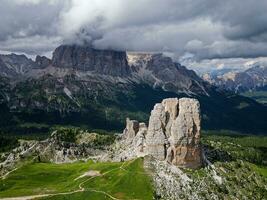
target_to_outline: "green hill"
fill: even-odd
[[[46,194],[51,194],[49,195],[45,195],[44,199],[105,199],[105,198],[109,199],[109,195],[115,198],[130,199],[152,199],[153,191],[150,179],[143,169],[143,163],[142,159],[138,159],[132,161],[117,163],[95,163],[91,161],[68,164],[35,163],[29,164],[20,168],[9,175],[7,178],[0,181],[0,198],[7,197],[13,197],[39,195]],[[99,176],[85,177],[77,178],[79,177],[89,170],[100,172]]]

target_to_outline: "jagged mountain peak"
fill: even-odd
[[[50,59],[45,56],[41,56],[37,55],[35,59],[35,62],[39,69],[40,68],[45,68],[49,66],[49,64],[50,66],[52,62],[51,59]]]
[[[259,88],[265,87],[267,84],[267,66],[261,65],[256,65],[244,71],[230,71],[226,73],[218,75],[214,75],[206,74],[203,77],[203,79],[214,85],[215,85],[220,88],[223,89],[229,90],[237,93],[256,90]]]
[[[109,79],[113,79],[118,82],[144,83],[156,88],[160,88],[166,91],[169,91],[177,93],[196,94],[207,94],[203,81],[197,76],[195,72],[191,71],[175,62],[171,58],[159,53],[141,53],[137,52],[133,53],[127,53],[123,51],[107,50],[98,50],[86,45],[82,46],[76,45],[61,45],[55,49],[52,59],[47,58],[44,56],[37,56],[35,62],[25,57],[23,59],[15,57],[10,58],[12,61],[12,66],[17,64],[24,65],[26,63],[27,70],[22,70],[21,76],[37,79],[41,76],[48,74],[57,77],[62,77],[68,74],[77,74],[77,79],[81,80],[81,75],[84,80],[100,77],[102,77],[102,81]],[[16,73],[6,72],[10,77],[15,78]],[[2,72],[8,69],[5,62],[2,66]]]
[[[22,75],[26,74],[28,72],[34,67],[35,67],[35,62],[29,58],[27,58],[24,54],[20,55],[12,53],[13,54],[4,55],[0,55],[0,74],[1,76],[17,78]]]
[[[208,94],[203,84],[203,80],[197,76],[197,75],[194,71],[190,70],[178,63],[174,62],[171,58],[160,53],[152,54],[154,53],[128,53],[127,56],[129,65],[133,67],[136,77],[140,78],[144,81],[147,82],[155,87],[159,87],[166,91],[170,91],[178,93],[195,94]]]

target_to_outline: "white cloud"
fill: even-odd
[[[74,43],[91,42],[97,48],[107,48],[132,51],[162,51],[167,52],[179,60],[197,62],[207,59],[212,60],[216,58],[223,60],[227,58],[254,58],[267,56],[267,14],[266,9],[267,1],[243,0],[240,7],[240,1],[234,0],[216,1],[210,0],[89,0],[1,0],[0,15],[0,50],[13,51],[22,51],[33,54],[46,53],[62,42],[67,43]]]
[[[211,72],[215,70],[224,69],[230,69],[239,71],[243,71],[251,67],[256,65],[260,65],[267,66],[267,57],[259,57],[257,58],[235,58],[215,59],[205,59],[197,61],[192,59],[186,60],[180,60],[182,64],[186,66],[190,69],[192,69],[196,71],[200,74]]]
[[[9,1],[15,3],[19,5],[31,4],[35,4],[35,5],[40,3],[42,2],[46,2],[50,4],[56,4],[54,3],[58,2],[58,0],[11,0]]]

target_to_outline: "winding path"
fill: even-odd
[[[2,176],[1,175],[0,179],[4,179],[11,173],[17,170],[19,168],[16,168],[8,172]]]
[[[115,200],[121,200],[123,199],[119,199],[104,191],[95,190],[94,188],[87,188],[85,189],[83,185],[87,182],[97,177],[97,175],[86,180],[79,184],[79,188],[80,189],[69,192],[66,192],[51,194],[33,195],[29,196],[16,197],[0,198],[0,200],[32,200],[37,198],[50,197],[62,195],[69,195],[86,191],[92,191],[90,192],[100,193],[105,195],[109,197],[110,199]],[[131,163],[135,161],[136,159],[133,160],[128,163],[124,162],[123,162],[121,166],[110,170],[102,174],[103,175],[105,175],[111,172],[119,169],[127,171],[125,168],[123,168],[125,164],[129,165]],[[6,176],[10,173],[16,170],[16,169],[9,172],[9,173],[4,176]]]

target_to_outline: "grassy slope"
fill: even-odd
[[[89,177],[82,178],[75,181],[73,180],[89,170],[95,170],[100,171],[102,175],[103,173],[110,172],[102,176],[96,177],[82,185],[86,191],[69,195],[61,195],[50,197],[51,198],[46,197],[43,199],[83,199],[87,198],[94,199],[104,199],[109,197],[101,193],[92,191],[92,190],[103,191],[117,198],[130,199],[152,199],[153,191],[149,178],[144,172],[142,159],[139,159],[132,162],[120,163],[94,163],[90,161],[86,163],[63,164],[59,165],[47,163],[35,163],[27,165],[10,174],[6,180],[1,180],[0,185],[0,197],[5,197],[24,196],[49,193],[69,192],[79,189],[79,184],[89,179]],[[120,168],[123,163],[124,169]]]
[[[111,131],[119,131],[123,129],[125,125],[125,118],[128,117],[141,121],[147,122],[151,110],[156,103],[161,102],[163,98],[178,97],[188,96],[187,95],[164,91],[160,89],[155,89],[147,85],[137,85],[117,86],[105,85],[104,89],[101,87],[91,88],[90,84],[86,85],[72,77],[67,77],[63,80],[64,84],[51,76],[47,76],[37,80],[29,80],[21,83],[11,90],[6,90],[11,87],[7,80],[5,85],[0,78],[0,129],[10,134],[45,135],[49,131],[50,127],[56,124],[61,125],[69,125],[93,129],[103,129]],[[210,89],[209,96],[191,96],[199,99],[201,105],[203,124],[203,128],[210,129],[227,129],[245,132],[262,133],[267,129],[266,121],[267,115],[267,107],[257,103],[252,99],[230,93],[219,92],[214,89]],[[65,85],[68,88],[81,88],[76,92],[72,94],[82,107],[75,104],[64,92]],[[5,95],[1,97],[1,93],[8,95],[12,101],[7,104],[5,100]],[[9,107],[13,105],[19,107],[18,110],[13,110],[10,112]],[[23,102],[27,107],[22,107],[18,106],[18,102]],[[43,106],[35,106],[39,104]],[[44,91],[51,91],[48,93]]]
[[[45,163],[35,163],[29,164],[20,168],[16,171],[14,173],[10,174],[8,178],[0,182],[0,197],[9,196],[20,196],[40,194],[47,193],[53,193],[63,191],[75,190],[78,186],[78,181],[76,184],[73,180],[88,169],[92,162],[87,163],[64,164],[60,165]]]
[[[211,147],[220,151],[225,152],[230,156],[230,160],[236,160],[240,159],[251,163],[251,167],[257,172],[267,177],[267,136],[259,136],[245,135],[241,135],[235,132],[223,131],[205,131],[202,138],[202,142],[207,145]]]
[[[266,177],[267,179],[267,167],[265,166],[260,166],[252,164],[251,167],[258,173]]]
[[[249,92],[245,92],[241,94],[247,97],[253,98],[254,99],[260,103],[267,104],[267,91],[251,91],[253,92],[247,91]]]
[[[9,175],[7,179],[0,181],[0,197],[7,197],[24,196],[40,194],[54,194],[62,192],[78,191],[79,185],[86,190],[70,194],[61,194],[53,196],[41,198],[40,199],[60,200],[69,199],[73,200],[88,199],[92,200],[107,199],[111,199],[108,195],[112,196],[119,199],[143,199],[148,200],[153,198],[153,189],[149,178],[143,168],[143,163],[142,159],[135,160],[122,163],[93,163],[92,161],[69,164],[33,163],[28,164],[20,168]],[[204,181],[206,183],[205,190],[198,191],[204,197],[209,197],[210,192],[216,193],[221,197],[225,196],[230,197],[238,195],[240,198],[245,195],[252,197],[255,192],[257,195],[256,199],[261,199],[267,195],[267,192],[264,186],[267,182],[267,169],[266,160],[267,136],[261,136],[239,135],[225,131],[217,132],[212,131],[208,132],[203,132],[202,142],[210,148],[218,151],[221,153],[210,155],[215,159],[210,159],[216,167],[218,175],[224,178],[224,184],[220,185],[214,184],[214,180],[206,168],[199,169],[194,171],[190,170],[185,170],[190,177],[195,180],[194,184]],[[101,172],[102,176],[92,178],[86,177],[73,181],[78,177],[88,170],[96,170]]]

